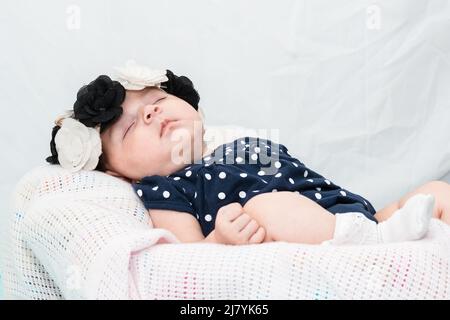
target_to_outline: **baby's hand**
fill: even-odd
[[[234,202],[220,208],[217,213],[215,224],[215,235],[218,242],[225,244],[254,244],[261,243],[265,237],[265,228],[260,227],[258,223],[243,211],[243,207],[238,203]]]

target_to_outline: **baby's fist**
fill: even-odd
[[[235,202],[224,206],[218,210],[215,222],[215,230],[216,238],[219,243],[230,244],[252,244],[261,243],[265,237],[265,228],[260,227],[258,223],[243,211],[243,207],[239,203]]]

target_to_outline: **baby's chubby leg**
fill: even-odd
[[[310,244],[319,244],[334,237],[333,236],[336,219],[334,215],[313,201],[306,197],[290,191],[278,191],[280,192],[265,193],[255,196],[246,203],[243,208],[244,212],[257,221],[259,225],[265,228],[266,232],[266,236],[263,242],[276,241],[281,241]]]
[[[351,212],[343,214],[339,214],[336,220],[335,233],[332,240],[324,242],[324,244],[332,244],[336,245],[349,244],[367,244],[388,243],[417,240],[423,238],[428,229],[429,223],[432,215],[434,203],[434,198],[432,195],[418,194],[409,199],[402,208],[394,212],[391,217],[377,224],[366,218],[361,213],[355,212]]]
[[[282,241],[309,244],[370,244],[417,240],[423,237],[428,228],[434,202],[434,198],[429,195],[417,195],[409,200],[402,210],[398,210],[392,217],[378,224],[368,219],[358,212],[348,213],[334,215],[310,199],[296,193],[288,191],[264,193],[250,199],[243,207],[244,212],[258,222],[259,226],[265,227],[266,235],[264,242],[273,241]]]

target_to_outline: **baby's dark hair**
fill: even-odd
[[[93,81],[79,89],[75,103],[71,112],[71,117],[79,121],[88,127],[94,128],[99,126],[101,134],[103,132],[120,118],[123,111],[122,104],[125,99],[126,90],[119,81],[114,81],[106,75],[101,75]],[[197,111],[200,97],[191,80],[185,76],[176,76],[171,70],[166,70],[166,74],[168,81],[161,83],[160,87],[166,92],[186,101]],[[46,161],[51,164],[59,164],[58,155],[55,140],[56,135],[61,127],[59,122],[52,130],[50,145],[51,156],[47,157]],[[95,170],[106,172],[106,167],[104,154],[101,154]]]

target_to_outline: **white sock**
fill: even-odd
[[[323,242],[323,244],[343,245],[344,244],[357,244],[361,245],[416,240],[422,238],[428,229],[434,206],[434,197],[431,195],[418,194],[408,199],[404,206],[398,210],[387,220],[378,224],[367,218],[361,213],[357,212],[353,212],[341,214],[336,214],[336,221],[333,239]]]
[[[382,242],[386,243],[391,242],[408,241],[420,239],[426,234],[433,212],[435,201],[433,195],[417,194],[407,200],[403,207],[399,209],[388,219],[378,224],[378,227]]]
[[[381,239],[377,226],[377,223],[369,219],[359,212],[347,212],[349,213],[336,214],[336,219],[333,239],[321,243],[327,245],[348,245],[355,244],[359,245],[380,243]]]

